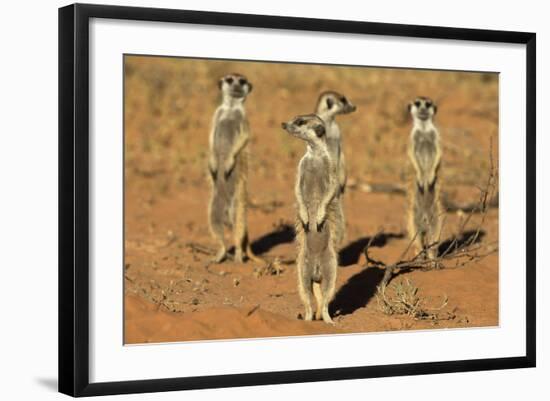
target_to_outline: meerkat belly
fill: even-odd
[[[327,137],[327,145],[329,152],[331,158],[337,163],[339,159],[340,151],[340,139],[338,138],[333,138]]]
[[[313,257],[320,256],[329,246],[330,234],[327,228],[327,225],[324,225],[320,232],[319,232],[314,229],[306,233],[305,240],[306,244],[306,248],[309,252],[308,253],[309,257]]]
[[[230,175],[226,177],[224,176],[223,171],[224,166],[231,153],[234,144],[239,134],[241,124],[240,120],[232,119],[220,119],[218,122],[214,139],[214,150],[217,160],[218,166],[220,166],[221,174],[218,174],[216,184],[219,194],[221,195],[229,201],[234,195],[236,186],[236,182],[239,172],[239,163],[236,163],[234,168]]]
[[[315,222],[318,210],[322,200],[324,198],[329,187],[328,178],[328,172],[325,174],[319,174],[327,168],[324,164],[313,164],[308,167],[307,174],[304,175],[302,183],[302,193],[305,194],[304,201],[307,209],[310,222]],[[328,224],[324,224],[319,232],[315,228],[308,231],[306,235],[306,245],[308,250],[313,254],[318,254],[328,248],[330,236]]]
[[[303,168],[303,175],[301,181],[301,190],[303,199],[307,208],[310,220],[314,221],[317,211],[322,200],[325,196],[329,186],[328,179],[329,175],[327,163],[323,160],[312,159],[304,163]]]
[[[423,173],[427,173],[433,166],[435,162],[435,157],[437,152],[436,145],[433,139],[425,136],[419,136],[415,139],[414,148],[414,152],[418,163],[421,168]]]
[[[224,163],[230,153],[232,147],[238,135],[240,127],[240,122],[232,119],[221,119],[218,123],[214,140],[214,150],[216,155],[218,159],[218,163]]]

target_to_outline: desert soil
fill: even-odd
[[[410,269],[397,275],[390,284],[411,282],[427,309],[433,308],[437,319],[416,319],[410,316],[383,313],[377,300],[377,287],[384,273],[380,268],[368,267],[362,252],[371,237],[382,232],[372,243],[371,256],[387,263],[396,262],[409,243],[406,231],[407,197],[402,194],[370,192],[369,185],[388,182],[405,188],[413,176],[405,153],[410,126],[405,104],[418,95],[430,96],[440,105],[436,121],[441,130],[444,154],[441,175],[442,189],[450,200],[458,205],[476,202],[488,176],[491,162],[498,167],[498,76],[493,74],[229,62],[130,56],[125,61],[125,343],[133,343],[345,333],[420,329],[495,326],[499,323],[498,251],[459,268],[448,262],[439,270]],[[344,139],[350,185],[344,197],[347,225],[347,240],[340,253],[336,295],[330,307],[336,326],[300,320],[302,305],[297,291],[292,227],[295,214],[293,189],[296,166],[304,150],[304,145],[280,129],[280,123],[298,114],[312,112],[318,93],[328,89],[340,90],[358,106],[357,112],[339,119]],[[209,264],[211,257],[203,251],[214,247],[207,225],[207,206],[210,190],[205,171],[210,120],[217,101],[217,79],[228,72],[242,72],[255,86],[246,104],[252,131],[249,183],[249,235],[254,252],[267,260],[281,259],[280,272],[252,262]],[[498,240],[498,207],[489,209],[482,226],[480,241],[489,247]],[[452,239],[465,213],[449,212],[446,216],[442,239]],[[475,214],[466,228],[475,229],[482,216]]]

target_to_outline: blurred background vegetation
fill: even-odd
[[[304,144],[287,135],[280,127],[280,123],[296,115],[313,112],[318,95],[325,90],[335,90],[344,94],[358,106],[357,112],[339,118],[348,166],[348,174],[352,182],[365,183],[391,182],[406,183],[411,172],[406,152],[411,123],[406,104],[419,95],[431,97],[438,105],[436,122],[441,132],[444,153],[442,175],[446,188],[476,187],[483,184],[488,172],[490,138],[493,142],[493,157],[498,167],[498,74],[462,72],[251,62],[140,56],[125,56],[125,173],[127,186],[161,195],[184,190],[189,185],[200,187],[207,186],[205,171],[211,117],[219,101],[217,82],[220,77],[230,72],[237,72],[246,76],[255,86],[246,104],[252,132],[250,170],[251,186],[266,185],[265,190],[294,181],[295,167],[304,150]]]

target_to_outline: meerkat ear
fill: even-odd
[[[317,137],[321,137],[325,135],[325,127],[322,125],[318,125],[316,126],[315,126],[314,130],[317,136]]]
[[[437,112],[437,105],[433,104],[434,114],[434,116]]]
[[[218,82],[218,88],[221,89],[222,87],[222,86],[224,79],[222,78],[220,78]]]
[[[332,99],[331,98],[327,98],[326,100],[326,104],[328,109],[331,109],[334,103]]]
[[[253,86],[249,81],[248,84],[248,91],[250,94],[251,90],[252,92]]]
[[[412,103],[408,103],[407,106],[407,110],[410,114],[412,107]]]

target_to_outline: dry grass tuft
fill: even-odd
[[[376,295],[378,307],[385,315],[404,315],[412,318],[416,320],[430,320],[435,322],[443,320],[453,320],[456,316],[453,312],[445,311],[441,311],[448,305],[448,297],[445,295],[441,304],[437,307],[431,307],[427,306],[427,298],[422,298],[419,294],[419,288],[414,285],[410,280],[406,279],[388,286],[379,286]]]
[[[271,261],[269,261],[265,264],[255,268],[253,273],[256,278],[259,278],[263,276],[278,276],[284,272],[284,268],[281,263],[280,259],[277,257]]]

